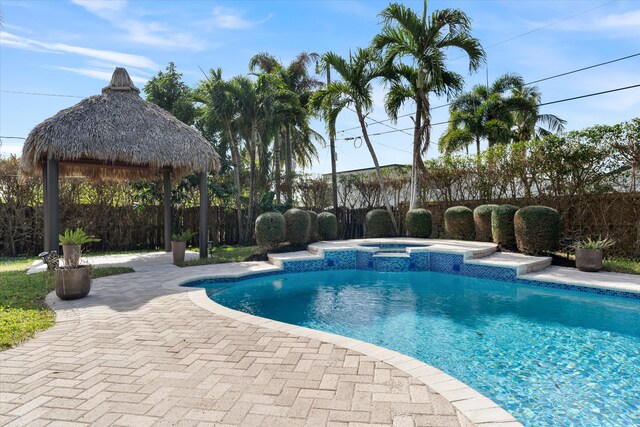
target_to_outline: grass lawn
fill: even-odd
[[[0,350],[8,349],[33,336],[37,331],[49,328],[55,323],[55,314],[44,302],[45,296],[55,288],[55,280],[47,273],[39,273],[27,276],[26,271],[35,258],[0,258]],[[94,268],[92,277],[96,278],[132,272],[132,268],[124,267],[109,267],[107,268]]]
[[[640,260],[636,260],[628,258],[612,257],[603,259],[603,271],[640,275]],[[558,259],[570,260],[572,265],[575,259],[575,255],[571,253],[567,254],[566,252],[557,252],[553,254]]]
[[[607,271],[623,273],[640,275],[640,261],[622,258],[611,258],[609,259],[605,259],[603,263],[604,270]]]
[[[202,258],[186,261],[176,264],[181,267],[225,263],[245,261],[246,258],[260,251],[259,246],[223,246],[219,247],[216,247],[209,258]]]

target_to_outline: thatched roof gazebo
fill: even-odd
[[[63,110],[34,127],[25,141],[21,161],[22,172],[26,175],[43,174],[45,218],[45,251],[58,250],[58,177],[78,175],[94,180],[157,179],[162,176],[164,180],[164,226],[165,250],[170,251],[171,229],[171,215],[170,194],[171,178],[179,178],[188,173],[200,174],[200,255],[207,257],[207,172],[220,170],[219,156],[209,142],[196,130],[180,121],[157,105],[144,101],[124,68],[116,68],[109,85],[102,90],[102,94],[90,97],[69,108]]]

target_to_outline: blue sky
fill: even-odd
[[[125,66],[139,86],[173,60],[188,84],[194,86],[202,76],[200,69],[221,67],[226,78],[246,73],[249,57],[265,50],[287,63],[302,51],[322,53],[331,50],[347,56],[350,49],[366,46],[380,28],[377,15],[389,2],[383,1],[141,1],[112,0],[36,1],[1,0],[2,22],[0,45],[0,136],[25,137],[33,126],[60,110],[78,102],[79,98],[27,95],[8,92],[33,92],[85,97],[98,93],[106,85],[115,66]],[[489,81],[506,72],[518,72],[528,81],[640,52],[640,1],[553,1],[431,0],[428,9],[453,7],[462,9],[473,19],[473,34],[480,39],[487,51]],[[598,123],[611,124],[640,116],[640,87],[622,92],[544,107],[542,112],[555,114],[568,121],[567,129],[578,129]],[[640,56],[631,59],[569,76],[540,83],[544,102],[640,83]],[[381,164],[410,163],[411,135],[398,132],[372,137]],[[365,147],[356,148],[352,141],[337,140],[338,170],[371,167],[372,162]],[[466,61],[456,52],[451,52],[450,68],[466,75],[467,88],[486,81],[486,69],[468,77]],[[374,90],[375,107],[369,116],[371,121],[386,118],[382,105],[384,86]],[[319,148],[319,161],[307,172],[322,173],[330,171],[329,149]],[[22,140],[3,138],[0,154],[21,153]],[[357,126],[355,114],[345,110],[337,125],[338,130]],[[427,157],[438,156],[436,142],[445,126],[433,126],[433,143]],[[447,121],[449,111],[444,108],[433,111],[433,122]],[[370,134],[392,130],[381,125],[370,125]],[[394,127],[403,128],[412,126],[409,118],[403,118]],[[420,12],[422,1],[403,1]],[[315,121],[314,128],[324,134],[324,124]],[[340,136],[358,136],[358,131],[348,131]],[[447,102],[432,97],[432,106]]]

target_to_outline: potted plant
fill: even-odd
[[[597,240],[589,238],[580,241],[573,245],[575,250],[576,266],[580,271],[591,272],[597,272],[601,270],[603,265],[603,250],[611,247],[615,244],[614,240],[608,237],[604,238],[600,237]]]
[[[66,229],[64,233],[59,235],[60,244],[63,246],[63,250],[64,264],[68,266],[77,266],[79,263],[81,252],[81,245],[92,242],[96,242],[100,240],[86,234],[86,233],[82,228],[78,228],[75,230]]]
[[[196,233],[191,231],[189,228],[181,233],[174,233],[172,236],[172,252],[173,260],[174,264],[178,262],[183,262],[185,257],[186,242],[192,238]]]
[[[57,296],[63,300],[70,300],[82,298],[89,294],[91,287],[92,266],[89,264],[79,264],[69,265],[65,263],[61,266],[55,268],[55,291]]]

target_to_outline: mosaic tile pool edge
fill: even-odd
[[[203,282],[214,283],[229,283],[248,279],[285,273],[350,269],[389,271],[431,271],[464,276],[503,281],[519,284],[559,289],[563,289],[633,299],[640,299],[640,294],[628,292],[584,286],[577,284],[570,284],[522,279],[518,277],[515,269],[510,267],[499,267],[465,263],[463,255],[432,252],[420,252],[410,253],[410,257],[396,258],[373,257],[373,252],[369,252],[353,250],[343,250],[341,251],[324,251],[324,259],[310,260],[297,260],[283,261],[283,269],[279,271],[271,271],[246,275],[237,277],[228,277],[203,279],[187,283],[182,286],[195,287],[201,286]]]

